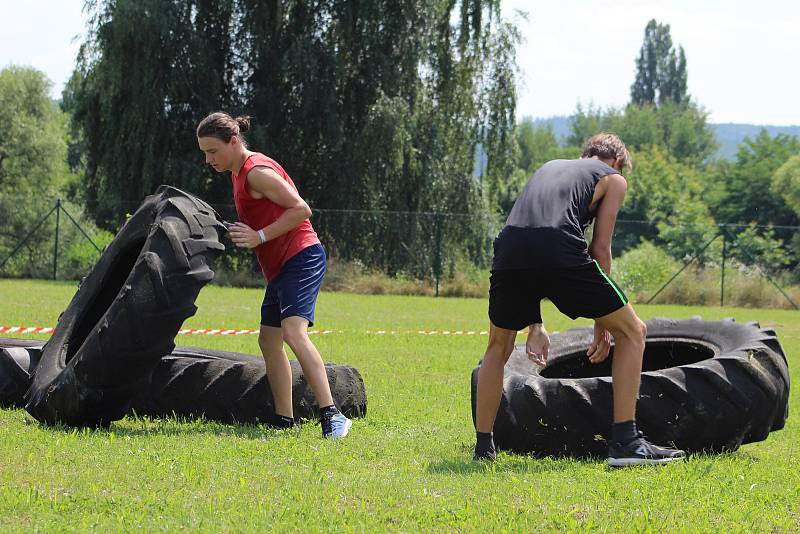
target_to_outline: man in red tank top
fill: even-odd
[[[308,337],[308,327],[313,325],[316,300],[326,268],[325,252],[309,220],[311,209],[300,196],[293,181],[278,163],[263,154],[248,150],[241,135],[249,130],[249,117],[234,117],[218,112],[209,115],[200,122],[197,129],[198,143],[206,158],[206,162],[218,172],[231,172],[234,200],[240,221],[229,226],[230,237],[236,246],[254,250],[267,283],[261,314],[259,343],[265,362],[268,381],[273,394],[275,418],[270,424],[283,428],[293,427],[292,384],[291,368],[282,344],[285,340],[295,354],[319,404],[323,436],[332,439],[347,436],[352,422],[338,411],[333,401],[323,361],[317,349]]]

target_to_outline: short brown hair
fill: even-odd
[[[249,131],[250,127],[250,116],[241,116],[234,118],[224,112],[215,112],[206,116],[198,125],[196,132],[197,138],[206,137],[214,137],[226,143],[228,143],[233,136],[239,136],[241,141],[245,142],[241,135]]]
[[[603,132],[595,135],[588,139],[585,144],[581,158],[589,158],[595,156],[605,159],[615,159],[619,158],[622,160],[623,168],[631,169],[632,165],[630,155],[625,145],[617,135],[611,133]]]

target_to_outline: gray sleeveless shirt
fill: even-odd
[[[599,178],[619,172],[597,159],[580,159],[575,160],[554,160],[545,164],[535,172],[516,201],[503,228],[493,244],[495,253],[492,270],[523,269],[541,269],[575,267],[592,261],[583,234],[596,215],[589,209]]]

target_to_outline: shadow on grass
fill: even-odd
[[[292,429],[278,429],[262,424],[244,423],[240,424],[234,423],[229,424],[198,418],[171,417],[165,418],[155,418],[129,415],[120,421],[116,421],[106,427],[72,427],[61,424],[51,425],[39,422],[33,419],[26,414],[23,420],[26,425],[36,425],[41,431],[53,434],[92,434],[100,436],[113,435],[119,437],[204,435],[229,436],[256,440],[275,439],[296,435],[303,426],[317,424],[312,421],[306,421]]]
[[[464,457],[445,459],[428,464],[427,471],[436,474],[469,475],[476,473],[507,473],[532,474],[565,471],[573,471],[580,468],[599,469],[609,473],[616,472],[622,473],[637,469],[656,471],[662,467],[649,465],[635,466],[622,469],[608,466],[606,457],[584,457],[580,458],[566,457],[539,457],[501,453],[495,462],[474,461],[465,453]],[[751,464],[759,463],[760,459],[746,451],[738,450],[736,451],[706,452],[690,453],[682,464],[688,469],[705,475],[714,469],[719,462],[744,460]]]
[[[530,474],[566,471],[571,471],[578,467],[584,467],[593,468],[604,459],[585,458],[581,459],[571,458],[557,458],[549,457],[539,458],[530,456],[507,454],[500,454],[495,462],[475,461],[468,457],[452,458],[430,463],[427,468],[427,472],[437,474],[470,475],[476,473],[499,473],[510,472],[524,474]]]

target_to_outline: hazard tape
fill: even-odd
[[[38,333],[52,333],[54,329],[51,327],[8,327],[0,326],[0,333],[19,333],[23,334]]]
[[[464,335],[468,336],[477,335],[483,336],[488,335],[488,331],[438,330],[368,330],[361,333],[376,335],[394,335],[407,334],[455,336]],[[186,335],[251,335],[258,334],[260,330],[246,329],[181,329],[177,334]],[[55,328],[49,327],[12,327],[0,326],[0,333],[39,334],[48,334],[53,332]],[[340,330],[308,330],[309,335],[325,335],[337,333],[345,333],[348,331]]]

